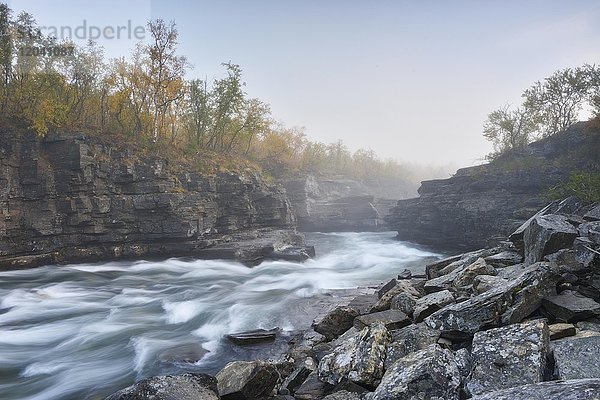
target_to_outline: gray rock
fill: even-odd
[[[552,213],[558,208],[559,201],[554,201],[541,209],[523,223],[509,236],[509,240],[513,243],[514,247],[521,253],[524,254],[525,245],[524,244],[524,234],[526,230],[530,225],[535,218]]]
[[[600,378],[600,363],[597,361],[600,360],[600,336],[590,336],[592,337],[570,338],[566,338],[552,342],[552,347],[556,363],[555,367],[557,372],[558,378],[564,380],[594,378]]]
[[[600,203],[596,203],[594,207],[584,215],[585,220],[596,221],[600,221]]]
[[[555,285],[559,278],[549,267],[547,263],[537,263],[525,269],[516,279],[507,282],[486,292],[459,303],[449,305],[429,316],[425,321],[432,329],[442,330],[442,336],[452,338],[465,338],[484,328],[495,327],[519,322],[538,308],[541,304],[543,298],[555,293]]]
[[[491,289],[507,283],[507,280],[497,276],[487,275],[479,275],[474,278],[473,283],[473,290],[475,294],[480,294],[486,292]]]
[[[418,298],[406,292],[403,292],[393,297],[391,302],[390,309],[395,310],[399,310],[408,315],[412,315],[414,311],[415,305]]]
[[[592,243],[596,244],[600,244],[600,221],[593,221],[591,222],[583,223],[578,226],[578,230],[579,236],[586,237],[590,239]]]
[[[457,255],[442,259],[430,264],[426,265],[426,276],[429,280],[440,276],[438,272],[448,265],[452,263],[460,260],[463,256],[463,254]]]
[[[412,323],[411,322],[408,316],[399,310],[388,310],[359,316],[354,319],[354,327],[359,330],[360,330],[374,323],[382,323],[389,330],[399,329]]]
[[[581,321],[576,324],[577,329],[582,330],[587,330],[591,331],[600,332],[600,323],[589,322],[585,321]]]
[[[464,269],[460,271],[453,282],[453,286],[457,288],[468,286],[473,284],[474,278],[480,275],[496,275],[496,271],[495,268],[487,264],[483,258],[480,258],[468,266]]]
[[[577,236],[577,229],[569,223],[567,218],[560,215],[550,214],[548,215],[540,216],[533,219],[524,233],[525,259],[525,264],[531,264],[543,260],[544,256],[554,253],[561,249],[570,247]]]
[[[470,375],[472,369],[473,359],[470,352],[465,348],[461,348],[455,352],[455,360],[461,376],[465,379]]]
[[[323,382],[319,379],[317,371],[313,371],[297,390],[294,393],[294,398],[298,400],[311,400],[321,398],[325,395],[325,393],[331,390],[333,386],[325,382]]]
[[[508,251],[504,251],[495,255],[485,257],[485,262],[495,268],[503,268],[512,265],[518,264],[522,262],[523,258],[518,252],[509,250]]]
[[[300,365],[299,367],[295,368],[292,372],[283,382],[280,387],[280,390],[284,389],[288,391],[293,394],[304,382],[313,371],[304,365]]]
[[[378,297],[379,299],[397,285],[397,281],[396,279],[392,279],[389,281],[380,288],[377,292]]]
[[[392,339],[392,343],[388,346],[388,350],[385,362],[385,370],[390,369],[393,363],[411,353],[428,348],[431,345],[437,343],[440,336],[439,332],[432,329],[423,323],[419,323],[397,330],[391,331]]]
[[[466,382],[465,387],[468,393],[472,395],[478,395],[503,389],[543,381],[549,347],[549,334],[547,325],[543,319],[479,332],[474,335],[472,347],[473,367],[470,375]]]
[[[549,334],[550,340],[555,340],[563,338],[570,336],[574,336],[576,334],[576,330],[575,326],[571,324],[561,323],[549,325]]]
[[[411,279],[412,277],[412,272],[410,271],[411,270],[405,269],[399,273],[397,277],[398,280],[402,280]]]
[[[264,396],[268,396],[274,388],[278,380],[279,376],[278,372],[275,366],[270,363],[262,361],[235,361],[227,364],[216,376],[217,380],[218,392],[223,400],[232,399],[236,400],[241,399],[255,399]]]
[[[217,387],[217,380],[211,375],[186,373],[182,375],[159,376],[142,380],[131,386],[109,396],[105,400],[194,400],[218,400]]]
[[[566,290],[557,295],[545,297],[542,303],[545,309],[558,320],[568,322],[575,322],[587,319],[594,316],[600,315],[600,304],[584,296],[577,292],[569,290]]]
[[[383,375],[384,371],[384,363],[388,346],[391,341],[391,336],[383,324],[376,323],[363,329],[357,334],[348,338],[322,359],[318,368],[319,380],[335,385],[346,379],[366,387],[375,387]]]
[[[397,295],[401,293],[405,292],[417,298],[422,296],[422,293],[412,285],[411,281],[407,280],[402,280],[397,283],[393,288],[383,295],[371,309],[370,312],[375,312],[382,311],[390,309],[392,299]]]
[[[451,292],[447,290],[444,290],[439,292],[429,294],[417,300],[415,305],[413,317],[415,322],[420,322],[430,315],[449,304],[453,303],[455,300]]]
[[[430,399],[458,400],[461,381],[460,373],[451,351],[442,349],[437,345],[432,345],[425,349],[408,355],[395,362],[391,368],[387,370],[376,390],[372,393],[366,395],[367,399],[375,400]]]
[[[330,341],[338,337],[352,327],[354,320],[359,314],[355,309],[348,306],[338,306],[320,318],[314,321],[312,326],[315,331],[325,336],[326,340]]]
[[[563,400],[596,400],[600,398],[600,379],[586,379],[582,380],[557,381],[532,384],[502,390],[472,397],[472,400],[548,400],[552,399]]]
[[[323,400],[359,400],[362,398],[360,394],[355,393],[343,390],[328,395],[323,398]]]

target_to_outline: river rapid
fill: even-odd
[[[316,246],[317,258],[302,263],[270,261],[252,268],[230,261],[178,259],[42,267],[28,270],[0,272],[0,400],[99,399],[138,380],[149,376],[190,371],[215,373],[231,360],[276,356],[285,348],[285,343],[295,332],[307,328],[324,303],[335,301],[335,296],[347,289],[374,284],[393,277],[405,268],[417,273],[423,273],[425,263],[437,255],[394,240],[394,233],[349,233],[307,234],[307,242]],[[224,334],[260,328],[268,329],[281,327],[282,333],[275,343],[242,347],[234,346],[222,338]]]

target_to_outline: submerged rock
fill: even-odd
[[[391,341],[391,337],[388,331],[382,323],[375,323],[343,341],[330,353],[325,356],[319,364],[318,371],[319,379],[330,384],[335,385],[346,379],[364,386],[374,388],[383,375],[384,371],[384,363],[388,346]]]
[[[568,400],[596,400],[600,398],[600,379],[585,379],[581,380],[557,381],[532,384],[506,389],[472,397],[472,400],[549,400],[553,399]]]
[[[471,351],[473,363],[472,371],[464,386],[471,395],[477,395],[506,388],[541,382],[544,376],[549,348],[549,334],[547,325],[543,319],[489,330],[475,333]]]
[[[432,345],[427,348],[410,354],[396,361],[391,368],[387,370],[377,389],[372,393],[366,395],[366,399],[375,400],[431,399],[458,400],[461,381],[460,372],[451,351],[443,349],[436,345]]]
[[[274,388],[279,376],[278,372],[275,366],[270,363],[262,361],[235,361],[226,365],[216,376],[218,383],[218,392],[223,400],[231,399],[233,400],[254,399],[269,395]]]
[[[154,377],[142,380],[131,386],[121,390],[107,397],[105,400],[171,400],[175,399],[180,400],[218,400],[217,387],[217,381],[214,377],[204,374],[194,374],[188,373],[181,375],[171,375]]]
[[[232,342],[239,345],[253,344],[262,342],[271,341],[275,340],[279,331],[279,328],[275,328],[270,330],[260,329],[243,332],[228,334],[224,336]]]

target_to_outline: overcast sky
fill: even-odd
[[[290,126],[303,126],[311,139],[328,142],[343,139],[351,149],[362,147],[374,149],[381,157],[413,162],[466,165],[478,163],[492,147],[481,136],[482,124],[490,111],[508,102],[520,103],[520,93],[535,81],[544,78],[557,69],[589,63],[600,63],[600,1],[504,0],[500,1],[300,0],[174,1],[123,0],[81,1],[12,0],[8,4],[14,9],[32,12],[41,26],[81,26],[84,19],[88,26],[142,26],[149,17],[175,21],[179,27],[181,53],[187,56],[194,68],[187,73],[189,78],[216,78],[224,75],[220,63],[230,61],[241,65],[249,94],[271,104],[274,117]],[[126,55],[135,44],[135,39],[98,39],[110,56]]]

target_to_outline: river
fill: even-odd
[[[32,270],[0,272],[0,400],[99,399],[140,379],[155,375],[188,371],[215,373],[229,360],[278,355],[292,333],[309,327],[318,304],[341,290],[372,284],[389,279],[405,268],[422,274],[425,262],[436,255],[393,239],[394,232],[380,233],[351,233],[307,234],[307,241],[316,246],[317,258],[301,263],[269,261],[251,269],[231,261],[178,259],[39,267]],[[239,348],[222,339],[223,334],[259,328],[269,329],[275,327],[282,328],[281,338],[274,344]]]

